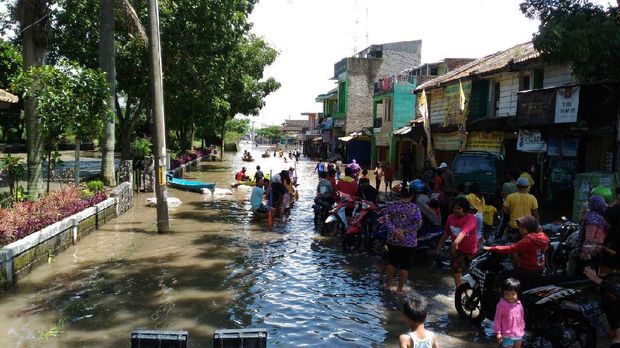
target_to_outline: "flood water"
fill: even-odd
[[[399,334],[408,331],[399,309],[399,298],[380,291],[378,261],[365,254],[345,254],[332,239],[319,236],[313,229],[312,200],[317,182],[313,163],[302,159],[296,166],[299,179],[299,199],[287,220],[277,219],[270,230],[265,219],[255,219],[249,207],[249,193],[241,190],[223,198],[169,189],[169,195],[181,199],[183,205],[170,211],[172,234],[156,234],[155,209],[145,207],[145,201],[154,194],[138,194],[133,209],[95,232],[22,279],[14,290],[0,296],[0,347],[129,347],[131,331],[138,329],[188,330],[190,347],[211,347],[213,332],[220,328],[267,328],[269,346],[362,347],[396,346]],[[457,318],[453,303],[453,282],[448,271],[419,266],[412,269],[410,287],[429,300],[430,311],[426,326],[437,333],[442,347],[494,347],[488,336]],[[184,178],[218,182],[219,188],[228,188],[236,170],[245,164],[252,175],[258,163],[265,172],[282,170],[296,164],[272,157],[263,160],[260,155],[264,148],[251,148],[256,162],[249,163],[240,161],[241,154],[227,154],[223,162],[203,162]]]

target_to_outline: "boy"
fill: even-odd
[[[438,344],[436,336],[430,331],[424,329],[424,324],[427,314],[427,302],[417,296],[413,298],[404,300],[403,311],[406,322],[411,331],[406,334],[401,334],[399,338],[399,348],[438,348]]]

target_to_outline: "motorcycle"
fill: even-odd
[[[583,280],[579,282],[565,283],[536,287],[523,292],[521,298],[526,316],[526,335],[524,347],[537,347],[541,346],[568,347],[578,344],[582,347],[596,347],[596,328],[595,315],[587,314],[600,312],[600,307],[595,303],[588,302],[584,299],[585,291],[572,286],[589,283]],[[458,314],[476,324],[480,323],[485,319],[494,320],[496,306],[500,298],[499,286],[506,271],[511,270],[510,259],[507,255],[485,252],[473,260],[470,267],[469,273],[463,276],[463,282],[457,289],[455,295],[455,306]]]
[[[347,207],[351,205],[354,201],[351,196],[341,192],[339,194],[339,200],[334,204],[332,209],[328,211],[329,216],[325,219],[321,233],[323,235],[329,235],[338,236],[342,237],[349,225],[346,212]]]
[[[582,236],[581,233],[581,225],[572,222],[563,217],[561,225],[555,229],[545,229],[545,232],[551,240],[548,252],[546,274],[556,276],[575,276],[578,261],[580,244]]]
[[[316,230],[321,231],[323,228],[324,223],[332,206],[332,202],[331,199],[327,199],[319,197],[315,197],[313,206],[314,214],[314,225]]]
[[[385,205],[375,205],[372,201],[362,200],[357,202],[348,226],[343,237],[343,250],[348,251],[358,250],[364,247],[373,253],[380,253],[387,235],[379,231],[380,224],[377,217],[381,212]]]

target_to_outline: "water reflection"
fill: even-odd
[[[218,182],[219,188],[228,188],[235,172],[244,165],[252,175],[258,163],[266,174],[297,166],[300,197],[287,220],[276,219],[272,229],[268,228],[266,220],[255,218],[249,209],[249,191],[233,190],[232,196],[214,197],[170,189],[168,195],[180,198],[183,204],[170,212],[173,234],[159,235],[155,233],[155,209],[143,206],[152,193],[136,196],[134,208],[21,280],[17,288],[1,298],[0,306],[0,346],[69,347],[98,346],[128,346],[130,333],[137,328],[189,330],[191,346],[211,346],[213,331],[218,328],[266,327],[269,332],[269,346],[392,346],[406,329],[398,310],[399,300],[380,291],[376,261],[363,254],[344,254],[335,241],[319,236],[313,231],[311,206],[316,182],[312,162],[286,163],[280,158],[261,159],[262,150],[251,149],[256,162],[241,162],[240,155],[228,155],[224,162],[202,162],[196,171],[186,173],[185,178]],[[427,327],[440,333],[443,346],[479,347],[491,342],[454,316],[449,274],[421,268],[412,271],[413,286],[432,302]],[[481,343],[465,343],[481,338]]]

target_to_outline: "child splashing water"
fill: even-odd
[[[507,278],[503,283],[501,289],[501,298],[497,305],[495,315],[493,328],[497,338],[498,343],[503,347],[507,347],[520,348],[525,331],[524,310],[518,298],[518,292],[520,288],[520,283],[517,279],[511,278]]]

